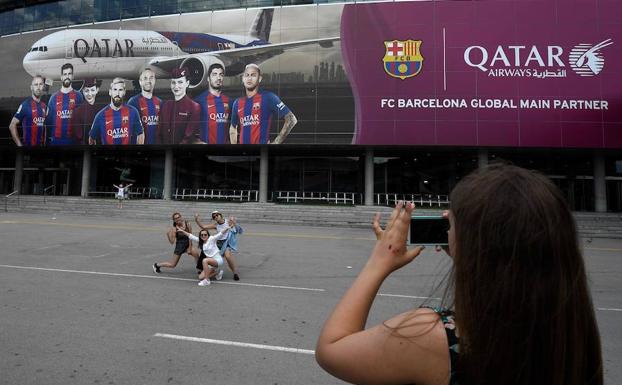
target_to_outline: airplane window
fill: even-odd
[[[44,46],[44,52],[47,52],[48,51],[48,47],[46,46]]]
[[[40,46],[38,50],[42,52],[43,52],[43,46]]]

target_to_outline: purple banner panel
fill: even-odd
[[[346,5],[343,10],[341,27],[342,53],[355,98],[356,122],[353,144],[456,145],[475,146],[622,148],[622,2],[613,0],[483,0],[479,1],[421,1]]]

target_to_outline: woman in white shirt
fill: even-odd
[[[222,279],[222,269],[224,262],[216,243],[231,227],[235,226],[235,221],[230,219],[228,227],[224,228],[216,234],[212,236],[210,236],[207,230],[203,229],[200,232],[198,237],[178,227],[177,231],[182,233],[188,236],[190,240],[198,242],[198,246],[201,251],[200,259],[202,259],[203,272],[199,276],[199,286],[207,286],[211,284],[210,278],[219,275]]]

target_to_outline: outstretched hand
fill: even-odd
[[[407,247],[407,237],[412,213],[414,209],[414,205],[411,201],[405,205],[400,201],[396,205],[388,221],[385,230],[380,225],[380,213],[376,214],[373,221],[373,229],[377,239],[376,244],[368,262],[377,268],[385,270],[387,274],[392,272],[411,262],[414,258],[420,254],[424,247],[418,246],[409,250]]]

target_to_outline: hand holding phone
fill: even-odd
[[[409,242],[410,244],[431,246],[444,246],[448,245],[448,235],[449,223],[447,218],[443,216],[412,216],[410,224],[410,233]]]

